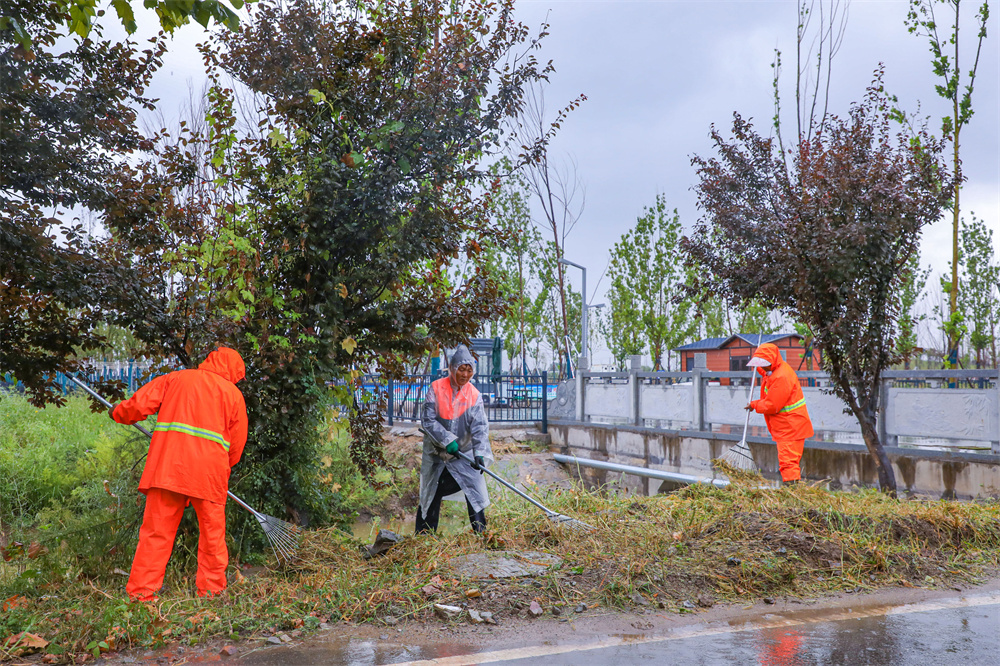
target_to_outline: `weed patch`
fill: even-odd
[[[310,530],[304,536],[298,560],[293,566],[252,571],[232,566],[228,593],[206,601],[193,596],[192,567],[169,567],[167,588],[157,605],[133,604],[123,599],[124,577],[105,573],[91,578],[75,570],[56,576],[39,570],[34,587],[4,588],[3,598],[14,596],[16,605],[0,619],[0,639],[25,631],[42,638],[58,659],[69,660],[78,654],[130,646],[155,647],[169,643],[194,644],[211,637],[240,638],[309,630],[326,621],[372,622],[388,618],[430,620],[435,602],[491,612],[499,622],[526,616],[533,601],[545,609],[629,608],[686,613],[721,601],[752,601],[765,597],[818,595],[826,592],[871,590],[887,586],[932,587],[967,582],[994,573],[1000,562],[1000,507],[996,504],[894,500],[876,492],[844,493],[803,486],[773,490],[737,483],[723,489],[695,485],[666,497],[608,497],[578,489],[551,491],[541,499],[553,509],[595,525],[595,532],[582,534],[560,528],[515,497],[498,496],[489,511],[489,531],[484,538],[467,531],[449,536],[422,535],[405,539],[384,557],[364,561],[358,540],[336,528]],[[547,552],[562,558],[562,565],[541,576],[519,579],[472,579],[459,576],[448,563],[452,557],[493,549]],[[65,556],[57,550],[34,562]]]

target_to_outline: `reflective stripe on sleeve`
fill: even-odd
[[[208,430],[182,423],[157,423],[153,431],[169,431],[178,432],[205,439],[218,443],[228,452],[230,448],[230,444],[221,434]]]
[[[805,406],[805,401],[804,397],[798,401],[779,410],[779,413],[784,413],[792,411],[801,407]]]

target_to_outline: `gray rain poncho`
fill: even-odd
[[[476,363],[468,349],[461,344],[449,359],[449,376],[435,381],[427,391],[421,414],[421,425],[430,436],[424,435],[421,471],[420,504],[423,515],[427,515],[442,472],[446,467],[460,487],[476,512],[483,511],[490,503],[484,475],[472,468],[470,464],[445,452],[443,447],[457,439],[460,450],[473,457],[482,456],[487,467],[494,461],[489,439],[489,427],[481,394],[470,381],[459,391],[452,380],[459,366],[469,364],[475,371]],[[442,397],[451,404],[438,404]],[[446,499],[459,499],[461,495],[455,494]]]

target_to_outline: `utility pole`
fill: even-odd
[[[586,273],[586,268],[580,265],[562,258],[557,261],[561,264],[572,266],[580,269],[582,273],[581,336],[581,350],[578,365],[578,369],[585,369],[589,367],[587,360],[587,343],[588,335]]]

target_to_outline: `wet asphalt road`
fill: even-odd
[[[347,640],[339,643],[306,645],[251,653],[239,659],[238,664],[344,664],[355,666],[414,663],[442,666],[485,663],[523,666],[540,663],[549,666],[588,664],[757,664],[763,666],[861,665],[882,666],[964,665],[972,666],[1000,664],[1000,593],[899,606],[820,612],[777,613],[714,625],[695,625],[661,635],[613,635],[581,644],[550,642],[490,652],[479,652],[474,645],[444,640],[428,645],[408,645],[386,641]]]
[[[987,665],[1000,663],[1000,604],[969,608],[951,609],[815,623],[797,626],[747,630],[724,635],[705,636],[549,656],[544,659],[546,666],[588,663],[615,665],[646,663],[719,664],[758,664],[764,666],[861,665],[870,666]],[[495,663],[521,666],[536,663],[538,659],[526,658]]]

